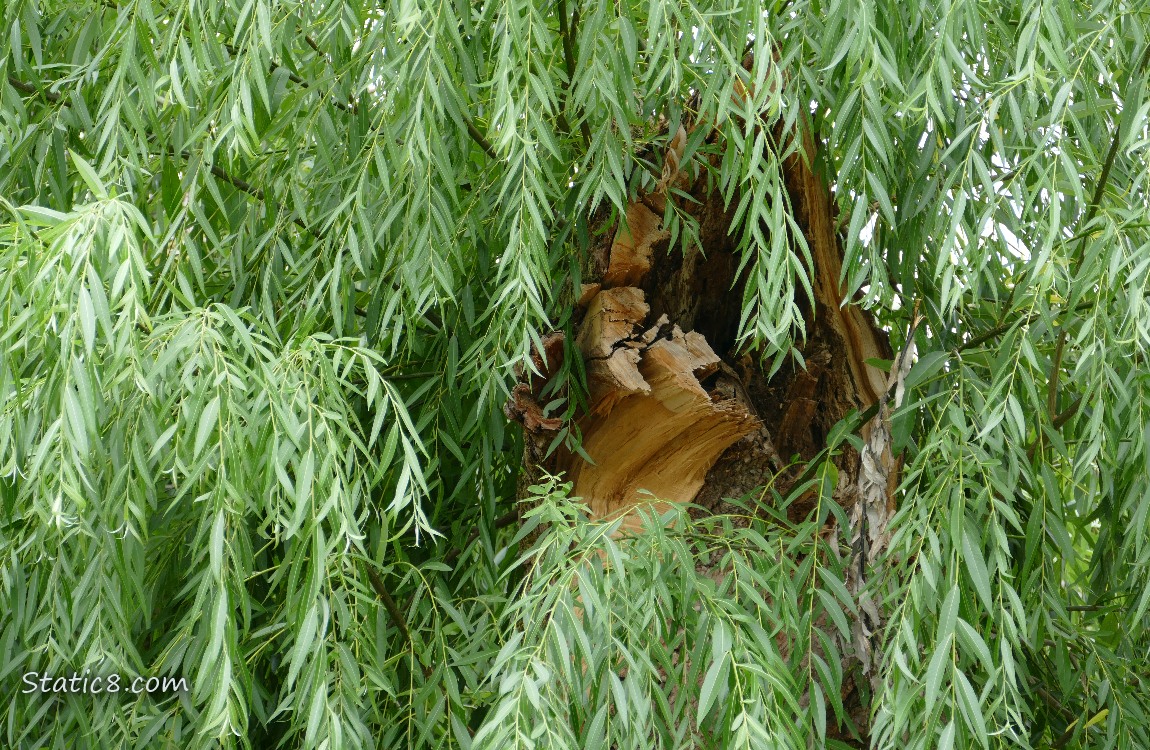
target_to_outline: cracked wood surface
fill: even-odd
[[[738,401],[709,394],[698,380],[716,371],[720,360],[702,335],[673,326],[669,335],[653,339],[640,325],[648,310],[641,289],[625,287],[601,291],[591,303],[576,343],[586,362],[590,395],[590,412],[580,420],[584,450],[595,462],[590,464],[578,455],[568,454],[559,464],[573,484],[573,495],[583,498],[595,517],[624,516],[622,528],[636,530],[641,526],[637,515],[626,512],[639,501],[657,498],[656,513],[670,502],[693,502],[715,460],[733,443],[757,427],[759,422]]]

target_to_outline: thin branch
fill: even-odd
[[[1026,166],[1026,162],[1025,161],[1016,167],[993,178],[994,181],[1001,182],[1003,186],[1010,182],[1023,172]]]
[[[1074,267],[1079,267],[1084,259],[1085,249],[1089,226],[1097,214],[1101,200],[1105,192],[1121,141],[1121,120],[1115,126],[1110,146],[1101,171],[1097,185],[1082,223],[1084,230],[1074,257]],[[1148,42],[1140,61],[1127,80],[1127,88],[1130,81],[1143,74],[1150,62],[1150,42]]]
[[[497,154],[491,143],[478,128],[465,111],[460,113],[469,135],[483,150],[491,159],[498,159]],[[280,68],[287,70],[289,80],[303,88],[310,89],[314,88],[310,83],[286,67],[271,60],[269,65],[272,72]],[[328,100],[336,107],[351,114],[357,113],[358,109],[356,103],[345,104],[333,96],[327,96]],[[310,36],[304,35],[305,42],[314,50],[326,59],[327,57]],[[239,50],[228,42],[223,45],[233,57],[239,56]]]
[[[1064,421],[1059,421],[1060,416],[1057,412],[1058,396],[1058,387],[1064,348],[1067,337],[1067,329],[1064,325],[1059,332],[1051,364],[1051,369],[1048,379],[1047,402],[1047,412],[1056,430],[1060,429]],[[1027,448],[1028,461],[1032,462],[1039,446],[1043,444],[1045,438],[1042,430],[1038,428],[1035,438]],[[1080,399],[1072,408],[1076,409]]]
[[[1036,684],[1035,690],[1051,708],[1053,708],[1065,717],[1072,717],[1073,715],[1069,710],[1058,701],[1056,697],[1040,684]],[[1032,679],[1032,684],[1038,682]]]
[[[1058,385],[1060,377],[1061,364],[1064,347],[1067,337],[1067,330],[1064,325],[1060,331],[1057,341],[1054,355],[1052,361],[1050,374],[1048,380],[1048,385],[1047,404],[1048,412],[1052,418],[1055,416],[1057,408]]]
[[[23,92],[30,95],[39,95],[44,97],[53,103],[61,103],[61,97],[58,93],[45,89],[40,89],[33,85],[20,80],[9,74],[7,77],[9,84],[19,91]],[[70,106],[70,102],[66,100],[62,101],[65,106]]]
[[[1078,410],[1082,402],[1082,398],[1080,395],[1067,409],[1053,418],[1052,423],[1055,428],[1059,429],[1065,425],[1074,415]]]
[[[1016,325],[1028,325],[1041,315],[1037,312],[1030,312],[1021,321],[1015,320],[1001,322],[974,338],[952,349],[950,354],[955,355],[980,345],[1008,331]],[[1079,304],[1062,312],[1079,312],[1089,308],[1093,305],[1093,301],[1079,302]]]
[[[232,174],[213,164],[209,168],[211,173],[216,177],[228,183],[237,189],[253,197],[266,204],[269,203],[263,190]],[[42,95],[54,103],[61,103],[65,106],[71,106],[70,101],[61,98],[59,94],[46,90],[41,90],[32,85],[14,78],[10,74],[7,79],[13,87],[31,95]],[[316,230],[298,217],[293,217],[292,221],[298,226],[320,240],[325,239],[324,233]],[[185,161],[191,161],[192,157],[189,152],[184,151],[179,154]],[[169,151],[170,154],[175,155],[175,151]],[[306,88],[306,82],[302,82]]]
[[[449,565],[454,563],[465,549],[481,535],[478,526],[473,529],[466,542],[462,547],[451,550],[444,558],[444,562]],[[499,529],[514,524],[518,519],[518,511],[513,510],[495,520],[493,524],[493,529]]]
[[[281,67],[288,72],[288,78],[294,83],[304,88],[310,89],[314,88],[310,83],[285,66],[279,64],[273,60],[269,60],[269,71],[273,72]],[[354,102],[346,105],[333,96],[329,98],[333,105],[348,113],[354,113],[358,110]],[[112,10],[119,11],[121,6],[113,0],[102,0],[102,4]],[[239,49],[224,41],[224,46],[232,57],[239,57]],[[318,53],[326,58],[310,36],[305,35],[305,41]]]
[[[214,164],[209,167],[211,173],[218,178],[228,183],[237,189],[253,197],[266,204],[269,203],[263,190],[250,184],[246,181],[229,173]],[[16,79],[9,75],[8,80],[13,87],[32,95],[41,94],[54,103],[61,103],[65,106],[72,106],[68,99],[61,99],[59,94],[46,90],[41,90],[32,85]],[[293,223],[320,240],[325,238],[323,233],[314,229],[301,219],[293,216]],[[191,161],[192,157],[189,152],[184,151],[179,154],[185,161]],[[175,155],[175,151],[170,151],[171,155]]]
[[[848,227],[852,218],[852,209],[847,209],[839,218],[835,230],[836,234],[841,234],[843,230]],[[868,207],[868,214],[873,213],[879,209],[881,203],[877,200],[872,200]],[[896,198],[891,195],[892,201]]]
[[[469,135],[483,150],[491,159],[497,160],[498,156],[492,145],[486,138],[466,113],[461,110],[461,115]]]
[[[401,633],[409,646],[414,646],[412,637],[402,613],[394,599],[388,591],[382,579],[371,563],[365,563],[365,568],[372,588],[381,600],[388,612],[393,622]]]
[[[214,164],[210,166],[210,171],[214,176],[227,182],[236,188],[266,203],[266,198],[262,189],[253,186],[242,179],[231,175]],[[181,154],[185,159],[190,160],[192,156],[185,151]]]
[[[269,203],[263,190],[232,174],[213,164],[208,167],[212,175],[226,182],[241,191],[255,198],[266,205]],[[293,217],[291,221],[317,239],[321,240],[325,239],[324,233],[316,230],[298,217]],[[183,151],[178,154],[186,161],[192,161],[192,156],[188,151]],[[174,151],[168,152],[174,155]]]
[[[214,176],[226,182],[241,191],[268,205],[268,201],[263,190],[238,177],[234,176],[214,164],[209,166],[209,170]],[[320,241],[326,240],[326,233],[315,229],[298,217],[293,217],[291,221]],[[436,328],[442,327],[442,322],[437,314],[432,310],[428,310],[421,316]],[[191,161],[191,153],[184,151],[178,154],[187,161]],[[172,156],[177,154],[173,151],[168,151]],[[393,289],[399,289],[393,283]]]
[[[1056,415],[1051,413],[1052,423],[1052,427],[1056,430],[1061,430],[1064,425],[1071,419],[1078,410],[1082,402],[1082,398],[1080,395],[1067,409]],[[1034,440],[1027,446],[1027,453],[1028,461],[1033,462],[1036,453],[1038,448],[1043,442],[1043,432],[1039,429]]]
[[[58,93],[45,89],[40,89],[33,85],[20,80],[9,74],[6,80],[17,90],[29,95],[40,95],[54,103],[61,103],[66,106],[72,106],[68,99],[63,99]],[[271,72],[281,68],[287,71],[289,80],[305,89],[314,89],[309,82],[287,68],[271,60],[268,65]],[[328,98],[333,105],[346,112],[354,114],[358,111],[355,104],[345,104],[333,96]],[[228,42],[223,45],[233,57],[239,56],[239,50]]]
[[[1002,323],[993,327],[987,331],[980,335],[975,337],[953,349],[951,353],[956,355],[969,349],[974,348],[1008,331],[1016,325],[1027,325],[1039,314],[1031,313],[1021,322],[1014,320]]]
[[[274,60],[269,60],[269,73],[282,68],[287,72],[288,79],[293,83],[309,90],[316,89],[311,83],[285,66],[278,63]],[[355,103],[345,104],[334,96],[335,95],[320,95],[338,108],[353,115],[358,111]],[[232,57],[240,57],[241,51],[230,43],[225,42],[224,46]]]
[[[1065,747],[1072,738],[1077,724],[1077,720],[1070,722],[1067,728],[1061,736],[1055,740],[1051,747],[1055,750]]]

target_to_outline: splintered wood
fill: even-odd
[[[841,278],[842,252],[836,239],[829,197],[826,186],[809,166],[814,163],[816,150],[809,128],[802,128],[802,152],[791,155],[785,162],[784,169],[795,212],[800,224],[805,229],[815,271],[815,297],[824,304],[829,324],[845,345],[840,351],[846,358],[861,401],[868,406],[877,402],[885,387],[885,374],[866,360],[889,358],[885,335],[878,331],[860,307],[854,304],[842,304],[846,291]]]
[[[673,326],[663,335],[658,327],[644,332],[640,326],[648,311],[642,291],[632,286],[601,291],[592,301],[576,342],[586,364],[590,397],[590,411],[580,422],[584,450],[596,463],[588,463],[577,455],[566,456],[565,467],[575,495],[585,499],[594,517],[613,517],[623,513],[623,529],[638,530],[641,524],[637,514],[626,512],[637,503],[657,499],[653,511],[662,512],[669,502],[691,503],[702,486],[707,473],[725,449],[758,426],[758,420],[735,400],[711,396],[699,381],[716,370],[720,360],[702,335]]]
[[[603,280],[605,286],[625,286],[638,284],[651,267],[652,261],[652,245],[659,240],[669,238],[669,232],[662,228],[662,219],[641,202],[634,202],[627,208],[625,225],[620,228],[610,251],[610,264]]]

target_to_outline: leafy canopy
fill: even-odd
[[[549,530],[524,557],[502,518],[514,497],[520,443],[498,410],[515,368],[543,332],[565,326],[595,208],[616,211],[659,178],[649,163],[684,118],[699,123],[686,154],[739,209],[735,232],[748,268],[741,341],[780,363],[802,335],[807,251],[786,205],[779,164],[797,127],[810,127],[841,212],[846,280],[898,339],[920,302],[919,358],[894,435],[906,458],[889,556],[871,583],[889,618],[870,734],[875,747],[1150,747],[1150,485],[1150,237],[1147,8],[1143,2],[815,0],[758,4],[738,1],[385,3],[261,0],[7,0],[0,13],[0,304],[0,677],[6,685],[2,744],[9,747],[441,747],[821,747],[851,665],[842,651],[857,604],[844,594],[837,544],[814,533],[834,513],[832,453],[854,437],[842,433],[813,470],[819,511],[804,524],[716,519],[621,542],[581,517],[554,482],[536,489]],[[192,688],[180,696],[23,695],[21,674],[81,672],[186,675]],[[671,202],[675,253],[696,231]],[[717,584],[695,568],[716,553],[731,574]]]

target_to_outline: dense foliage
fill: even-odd
[[[833,451],[855,438],[847,424],[809,473],[820,502],[804,525],[760,508],[753,524],[720,517],[621,541],[581,516],[557,482],[543,483],[528,528],[510,524],[522,443],[499,409],[516,367],[542,333],[565,326],[594,207],[618,207],[660,178],[647,160],[684,118],[719,129],[714,144],[696,127],[686,154],[740,210],[735,227],[749,271],[741,340],[780,367],[801,335],[807,253],[783,199],[780,160],[796,128],[809,126],[822,144],[820,165],[841,209],[846,279],[900,344],[916,302],[925,317],[895,436],[906,457],[889,555],[873,585],[889,616],[869,736],[874,747],[1150,747],[1150,258],[1148,8],[1144,3],[1073,0],[793,0],[754,5],[734,0],[383,3],[270,0],[5,0],[0,14],[0,464],[0,667],[3,747],[821,747],[839,712],[851,612],[837,540],[815,533],[835,514]],[[84,673],[187,676],[186,693],[112,696],[25,692],[21,675]],[[668,204],[675,252],[695,229]],[[785,504],[766,487],[747,507]],[[701,562],[718,560],[729,574],[713,581]]]

